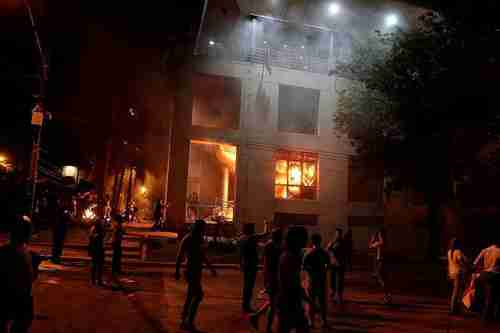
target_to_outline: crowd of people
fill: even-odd
[[[344,301],[343,295],[345,272],[351,269],[352,236],[349,230],[345,236],[341,228],[336,229],[335,238],[324,247],[322,236],[315,233],[310,238],[312,247],[308,249],[309,237],[306,227],[290,226],[285,234],[283,229],[277,228],[258,234],[253,224],[245,224],[240,242],[242,278],[242,309],[253,327],[257,330],[262,316],[267,313],[266,332],[270,333],[277,319],[278,333],[299,332],[308,332],[315,327],[318,314],[323,328],[329,328],[327,313],[328,288],[331,292],[331,299],[341,306]],[[9,243],[0,248],[0,285],[2,289],[2,298],[0,302],[0,332],[28,332],[33,318],[32,282],[36,279],[39,265],[44,258],[31,251],[28,246],[32,231],[31,219],[23,215],[15,221],[11,230]],[[448,274],[452,287],[450,303],[450,314],[457,315],[464,306],[471,310],[481,312],[483,320],[487,321],[500,315],[500,240],[483,250],[472,263],[467,258],[463,247],[457,239],[452,239],[447,253],[448,265]],[[186,260],[184,275],[187,285],[187,294],[181,317],[181,330],[196,331],[195,321],[199,306],[203,299],[202,270],[206,265],[215,277],[216,271],[205,253],[204,241],[207,224],[204,220],[197,220],[190,231],[180,242],[175,268],[175,279],[181,279],[181,264]],[[125,234],[121,215],[116,215],[110,231],[102,218],[96,221],[90,231],[88,249],[91,260],[90,280],[93,285],[103,286],[105,243],[110,238],[113,252],[112,265],[112,279],[114,286],[119,287],[119,277],[121,270],[122,241]],[[382,227],[370,240],[369,247],[376,251],[374,275],[384,293],[384,303],[389,304],[392,299],[387,279],[385,250],[387,243],[385,231]],[[253,296],[260,259],[258,245],[266,240],[262,255],[264,284],[266,299],[257,309],[253,309]],[[327,285],[329,273],[331,284]]]
[[[330,287],[332,298],[342,306],[345,275],[346,270],[352,269],[352,234],[349,229],[345,237],[342,229],[338,228],[334,239],[324,248],[322,238],[318,233],[311,236],[312,248],[306,248],[309,239],[307,230],[303,227],[289,227],[285,237],[283,229],[278,228],[261,233],[256,233],[254,224],[247,223],[243,227],[243,234],[240,239],[240,245],[242,280],[242,312],[248,315],[251,325],[257,329],[261,317],[267,313],[266,333],[272,332],[273,322],[277,319],[279,333],[291,332],[294,328],[298,332],[306,332],[315,327],[317,313],[321,316],[322,327],[328,328],[327,307],[328,274],[332,274]],[[187,257],[185,276],[188,286],[186,300],[181,320],[181,329],[196,331],[194,323],[198,307],[203,298],[203,292],[201,280],[201,271],[205,263],[216,275],[203,250],[202,244],[207,222],[197,219],[192,229],[182,240],[177,258],[175,276],[179,280],[181,263]],[[370,242],[370,246],[377,251],[376,275],[385,293],[384,302],[389,303],[391,299],[385,279],[384,264],[385,233],[381,229]],[[263,249],[264,288],[268,299],[255,310],[252,305],[252,301],[259,263],[258,249],[259,243],[269,238]]]

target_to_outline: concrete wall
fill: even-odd
[[[238,130],[205,128],[198,126],[192,126],[189,135],[191,139],[211,140],[234,144],[238,147],[237,177],[237,222],[257,222],[257,229],[263,230],[263,219],[272,219],[275,212],[307,214],[316,214],[320,217],[318,226],[311,229],[320,231],[325,237],[332,237],[336,226],[347,227],[349,215],[373,215],[373,208],[365,209],[350,205],[348,201],[348,177],[349,159],[354,153],[349,144],[336,136],[333,129],[333,117],[336,106],[338,80],[334,77],[272,67],[272,75],[263,72],[263,66],[246,63],[211,63],[200,60],[194,67],[195,72],[232,77],[241,79],[241,95],[240,126]],[[274,153],[281,149],[299,152],[310,152],[317,153],[319,157],[319,187],[318,200],[280,200],[274,198]],[[284,84],[320,90],[318,122],[318,135],[309,135],[278,132],[278,104],[279,84]]]

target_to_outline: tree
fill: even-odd
[[[338,74],[352,80],[340,93],[338,107],[334,117],[335,129],[351,138],[361,157],[383,163],[385,173],[422,192],[428,207],[428,226],[430,238],[429,257],[437,258],[439,251],[439,207],[453,198],[452,181],[471,165],[477,162],[479,149],[498,140],[500,132],[500,120],[497,87],[496,83],[500,75],[500,59],[498,45],[500,34],[497,22],[489,7],[470,9],[458,5],[451,10],[443,9],[439,12],[429,12],[421,17],[418,24],[407,31],[400,30],[387,34],[377,33],[368,44],[357,46],[352,62],[338,67]]]

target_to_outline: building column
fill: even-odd
[[[243,140],[243,144],[238,147],[237,163],[236,170],[236,196],[235,217],[234,221],[238,224],[242,224],[248,221],[248,155],[248,150]]]
[[[192,119],[192,108],[193,102],[191,77],[192,73],[190,64],[183,66],[179,69],[172,85],[174,102],[173,119],[171,130],[172,130],[170,157],[170,164],[168,174],[168,180],[167,199],[169,203],[169,207],[167,213],[167,222],[169,230],[180,230],[184,225],[186,217],[186,207],[187,187],[189,160],[190,136],[190,131]]]

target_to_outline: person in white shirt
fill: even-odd
[[[498,241],[489,247],[482,250],[474,262],[474,267],[481,272],[489,272],[493,271],[496,262],[500,257],[500,241]]]
[[[462,246],[458,239],[455,238],[451,239],[449,249],[447,254],[448,260],[448,276],[453,286],[453,290],[452,295],[450,301],[450,313],[454,314],[458,313],[458,306],[459,302],[462,298],[465,287],[465,274],[467,267],[467,260],[463,252]]]
[[[481,252],[474,262],[474,266],[480,273],[478,280],[478,286],[484,298],[484,302],[482,310],[482,317],[483,321],[489,320],[494,314],[495,307],[500,307],[500,299],[499,295],[500,287],[500,239],[497,239],[493,245],[481,251]]]

